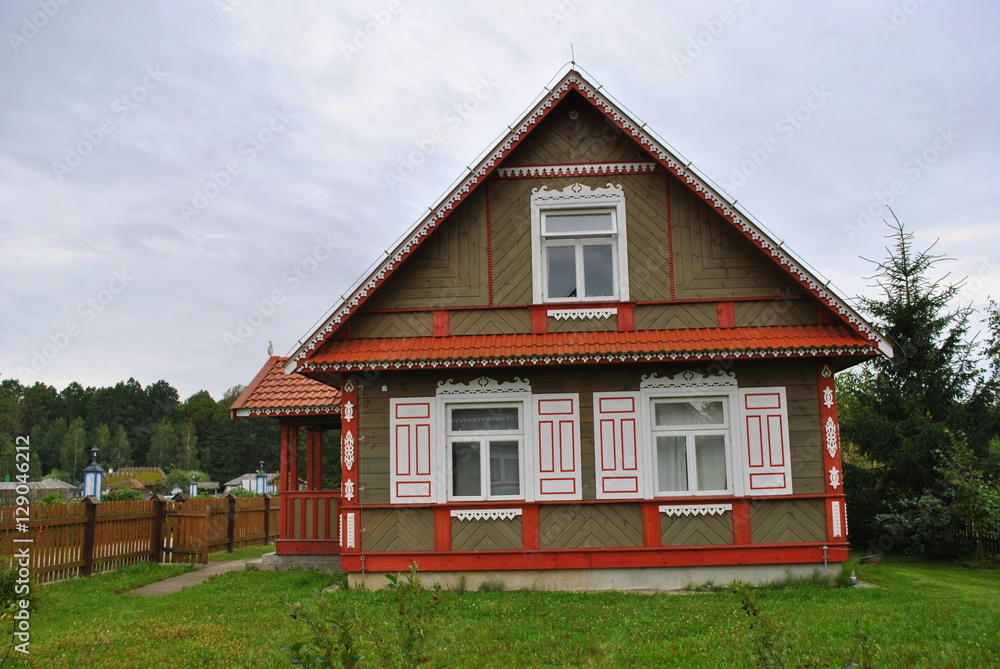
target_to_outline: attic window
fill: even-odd
[[[627,246],[625,236],[625,206],[621,186],[608,186],[602,189],[592,189],[581,184],[574,184],[561,191],[549,191],[544,187],[534,190],[532,197],[532,212],[533,290],[535,303],[628,300]]]

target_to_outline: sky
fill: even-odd
[[[871,262],[886,257],[888,205],[915,235],[915,246],[953,258],[938,269],[966,282],[956,306],[983,307],[1000,293],[997,195],[1000,170],[1000,5],[985,0],[948,3],[930,0],[808,2],[740,0],[650,2],[589,0],[294,2],[239,0],[1,0],[0,19],[0,377],[54,385],[106,386],[133,377],[145,385],[164,378],[185,398],[204,389],[217,399],[232,386],[249,383],[266,360],[269,341],[278,355],[290,352],[402,234],[406,233],[574,60],[579,68],[847,296],[877,296]]]

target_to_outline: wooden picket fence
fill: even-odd
[[[30,554],[30,572],[37,583],[46,583],[112,570],[118,567],[141,562],[198,563],[207,564],[209,553],[224,550],[232,551],[243,546],[269,544],[278,538],[280,498],[266,496],[249,498],[233,497],[176,501],[160,498],[148,500],[97,503],[89,499],[81,503],[43,505],[31,504],[29,521],[22,523],[15,516],[15,506],[0,506],[0,555],[9,558],[26,553]]]

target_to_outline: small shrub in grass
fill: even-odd
[[[504,581],[498,576],[494,576],[484,581],[478,586],[478,591],[482,593],[493,592],[504,592],[506,588]]]
[[[419,667],[428,660],[428,642],[438,610],[440,586],[428,591],[421,586],[417,567],[414,563],[408,572],[386,576],[389,582],[387,589],[394,594],[395,616],[389,616],[388,622],[380,624],[360,617],[356,612],[343,606],[337,607],[322,599],[312,611],[297,603],[292,606],[292,617],[303,622],[309,630],[309,638],[303,641],[297,640],[282,648],[289,656],[291,663],[299,666],[320,668],[369,666],[382,668]]]
[[[123,501],[136,501],[146,499],[146,495],[144,492],[130,488],[125,488],[119,490],[113,491],[103,495],[102,500],[106,502]]]
[[[68,502],[57,492],[51,492],[42,497],[35,502],[35,504],[43,505],[58,504],[62,504]]]

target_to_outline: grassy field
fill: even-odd
[[[889,558],[882,565],[859,568],[859,575],[877,588],[830,588],[808,583],[750,590],[751,607],[760,611],[759,617],[747,616],[745,595],[730,591],[668,595],[559,593],[538,591],[442,593],[428,641],[431,667],[754,667],[762,657],[779,666],[845,667],[849,665],[887,667],[1000,667],[1000,571],[967,569],[956,565]],[[333,577],[312,572],[232,572],[180,593],[152,598],[128,596],[128,590],[185,571],[185,567],[141,565],[113,573],[40,588],[32,617],[32,665],[17,660],[12,666],[113,668],[144,667],[291,667],[283,646],[308,634],[303,622],[291,619],[288,602],[300,602],[309,609]],[[323,595],[333,606],[349,608],[373,626],[388,629],[395,613],[394,593],[335,590]]]

